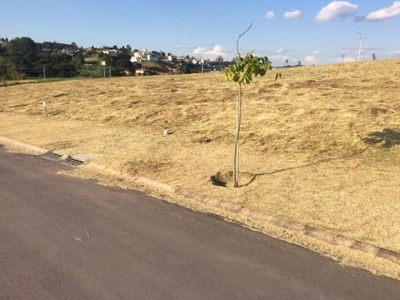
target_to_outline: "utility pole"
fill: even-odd
[[[361,32],[359,32],[360,38],[360,45],[358,55],[358,61],[357,59],[358,63],[360,61],[361,51],[362,53],[363,42],[363,38]]]
[[[46,67],[47,66],[43,65],[43,79],[46,79]]]

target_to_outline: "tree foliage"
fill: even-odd
[[[80,66],[79,59],[72,62],[75,53],[73,49],[78,50],[77,45],[73,43],[69,45],[55,42],[49,42],[37,43],[27,36],[10,40],[1,39],[2,44],[2,48],[0,52],[1,59],[3,67],[7,63],[7,74],[10,79],[20,79],[26,77],[44,77],[45,72],[47,77],[72,77],[77,75],[77,70]]]
[[[244,58],[239,56],[235,59],[234,63],[229,66],[226,70],[226,78],[228,81],[242,84],[246,85],[251,83],[253,76],[264,76],[268,70],[272,69],[271,63],[267,57],[259,57],[255,56],[251,53],[248,53]]]
[[[4,85],[7,79],[8,80],[16,80],[20,79],[20,77],[16,67],[14,63],[8,58],[4,56],[0,56],[0,78]]]

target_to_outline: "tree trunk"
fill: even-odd
[[[241,116],[241,94],[242,96],[241,87],[241,83],[239,82],[238,86],[239,92],[238,90],[237,109],[236,130],[235,148],[234,155],[234,164],[233,173],[234,187],[238,187],[239,186],[238,182],[239,172],[239,138],[240,134]]]
[[[240,79],[238,82],[238,90],[237,109],[236,130],[235,150],[234,151],[234,163],[233,174],[234,186],[235,188],[239,186],[238,182],[239,172],[239,138],[240,134],[241,116],[241,103],[242,87]],[[236,47],[237,57],[240,58],[240,54],[239,47],[240,38],[248,32],[252,26],[252,21],[249,26],[244,32],[239,35],[236,43]]]

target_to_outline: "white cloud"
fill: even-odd
[[[322,8],[317,14],[315,18],[316,21],[321,22],[327,22],[332,21],[338,18],[343,19],[345,19],[355,14],[357,10],[358,7],[359,6],[346,1],[333,1],[325,7]]]
[[[276,61],[280,61],[278,62],[283,63],[290,60],[289,57],[289,56],[277,54],[273,55],[268,58],[275,63]]]
[[[268,58],[275,64],[273,65],[286,64],[286,61],[290,62],[290,58],[286,53],[290,51],[290,49],[280,48],[279,48],[275,50],[268,55]]]
[[[273,19],[275,16],[275,12],[273,11],[268,11],[265,16],[267,19]]]
[[[228,53],[219,45],[215,45],[212,49],[208,49],[204,47],[197,47],[197,48],[193,50],[193,54],[206,58],[210,59],[214,59],[218,57],[218,56],[222,56],[225,59],[227,59],[226,55],[227,57]]]
[[[388,56],[391,57],[395,58],[399,58],[400,56],[400,50],[396,50],[390,53],[389,54]]]
[[[395,17],[400,15],[400,1],[394,1],[392,5],[389,7],[377,10],[370,13],[366,15],[363,19],[367,21],[379,21],[384,20]]]
[[[318,55],[320,52],[320,50],[317,50],[313,52],[313,55]]]
[[[283,48],[280,48],[274,51],[276,52],[274,53],[278,54],[282,54],[286,52],[287,52],[287,50]]]
[[[200,54],[205,53],[203,52],[207,49],[203,47],[198,47],[192,51],[194,52],[192,53],[196,54]]]
[[[317,62],[316,58],[312,55],[306,55],[308,56],[304,56],[306,57],[304,58],[307,64],[315,64]]]
[[[289,19],[299,20],[301,17],[302,16],[300,11],[298,10],[294,11],[286,12],[285,11],[284,18]]]

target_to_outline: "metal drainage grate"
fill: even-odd
[[[70,156],[67,156],[67,158],[61,162],[61,163],[65,165],[76,166],[80,165],[84,163],[84,161],[79,160]]]
[[[55,153],[51,150],[49,150],[49,151],[39,156],[42,158],[53,161],[58,161],[62,156],[62,155]]]

